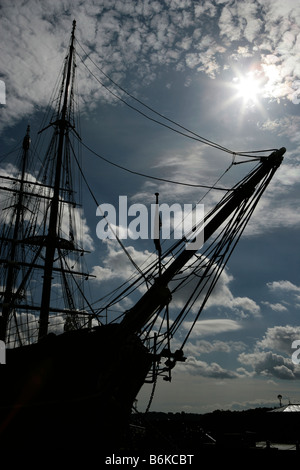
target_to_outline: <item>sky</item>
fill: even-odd
[[[131,107],[136,107],[153,118],[162,120],[107,79],[100,69],[124,90],[161,114],[202,136],[236,152],[286,147],[285,159],[262,198],[184,349],[187,360],[174,369],[171,383],[159,380],[151,407],[152,411],[205,413],[219,409],[239,410],[261,406],[278,406],[277,395],[281,394],[283,403],[300,402],[300,366],[292,362],[292,342],[300,338],[299,314],[300,310],[299,246],[300,146],[300,3],[293,0],[212,0],[196,1],[188,0],[142,1],[101,0],[69,1],[2,0],[0,4],[0,81],[0,156],[7,154],[21,142],[29,123],[33,142],[38,131],[52,91],[59,76],[69,41],[73,19],[77,21],[76,34],[78,103],[81,111],[81,136],[84,143],[107,159],[134,171],[170,180],[198,184],[231,186],[253,169],[253,163],[232,166],[233,156],[160,126]],[[155,202],[155,192],[159,192],[160,203],[194,203],[203,197],[205,190],[189,186],[177,185],[138,176],[110,165],[83,148],[83,166],[86,177],[98,202],[117,205],[119,196],[127,196],[129,204],[138,203],[148,205]],[[92,293],[99,298],[111,285],[122,282],[134,271],[117,242],[100,240],[96,234],[97,223],[96,206],[88,205],[81,216],[84,222],[86,247],[92,252],[88,261],[90,271],[98,277],[92,281]],[[123,242],[135,262],[139,265],[154,251],[153,240],[127,240]],[[138,397],[138,410],[145,411],[152,387],[145,384]],[[203,203],[207,210],[221,197],[218,191],[210,191]],[[129,308],[133,302],[127,298],[120,307]],[[3,172],[11,161],[6,159],[1,162]],[[100,84],[99,80],[106,85],[113,94]],[[116,94],[132,106],[127,106]],[[217,180],[228,169],[223,179]]]

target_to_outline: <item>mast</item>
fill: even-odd
[[[16,208],[16,215],[11,246],[10,259],[6,261],[8,265],[6,283],[2,309],[2,316],[0,316],[0,340],[6,341],[6,334],[7,324],[12,305],[13,296],[15,285],[15,280],[16,270],[18,269],[16,255],[17,247],[19,240],[19,233],[24,206],[23,202],[24,196],[24,185],[26,169],[27,169],[28,155],[30,144],[30,126],[28,125],[26,134],[23,140],[22,149],[23,149],[22,160],[22,165],[20,183],[20,187],[18,193],[18,199],[15,206]]]
[[[75,21],[74,21],[68,49],[64,62],[63,74],[55,102],[56,106],[51,109],[48,124],[40,133],[51,127],[52,132],[46,148],[34,148],[41,158],[41,166],[29,151],[29,127],[19,156],[23,159],[0,173],[0,189],[3,196],[0,223],[0,334],[9,348],[32,344],[40,340],[51,330],[57,333],[85,327],[88,323],[87,318],[93,309],[85,295],[85,281],[92,276],[84,268],[84,259],[83,254],[87,252],[83,247],[80,206],[81,189],[79,185],[75,191],[74,181],[77,169],[75,163],[80,161],[80,154],[75,156],[71,139],[73,132],[79,137],[75,129],[76,107],[74,88],[76,67],[75,58]],[[19,167],[18,175],[14,174]]]
[[[127,311],[121,323],[122,330],[125,334],[138,333],[152,317],[159,307],[162,307],[168,304],[170,300],[170,293],[168,289],[168,284],[174,277],[188,262],[198,250],[189,249],[191,250],[183,250],[178,256],[155,281],[155,282],[141,299],[136,303],[134,307]],[[226,220],[245,200],[250,199],[255,193],[257,187],[264,180],[264,190],[281,163],[286,150],[284,147],[265,157],[261,157],[261,163],[259,167],[252,172],[248,179],[237,186],[221,207],[216,213],[213,218],[204,220],[203,237],[204,243],[215,233]],[[259,191],[259,198],[263,191]]]
[[[44,273],[43,285],[38,338],[39,340],[47,334],[50,308],[50,304],[52,280],[52,276],[57,238],[57,228],[59,204],[60,185],[64,146],[66,137],[70,124],[67,119],[67,114],[70,96],[69,90],[71,79],[71,73],[73,61],[74,43],[76,23],[74,19],[71,37],[71,41],[69,49],[67,72],[65,80],[64,91],[64,96],[60,119],[55,123],[58,131],[59,137],[56,160],[56,165],[55,176],[49,223],[49,229],[46,241],[46,249]]]

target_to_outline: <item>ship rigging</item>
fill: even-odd
[[[265,190],[282,162],[285,148],[256,152],[234,152],[202,137],[149,108],[160,117],[154,120],[175,132],[233,155],[231,166],[241,163],[236,161],[237,156],[256,163],[256,167],[230,189],[219,186],[219,180],[213,185],[197,184],[207,189],[221,191],[224,195],[202,220],[197,220],[191,231],[196,235],[203,231],[204,244],[201,250],[186,250],[186,237],[165,248],[159,239],[155,240],[156,254],[142,267],[137,265],[127,248],[116,235],[117,240],[135,271],[128,281],[96,301],[87,298],[84,286],[91,276],[84,266],[84,256],[88,250],[81,239],[80,224],[83,213],[79,202],[75,198],[81,192],[74,188],[75,172],[82,178],[97,205],[97,198],[86,180],[76,148],[85,148],[109,164],[144,178],[152,178],[173,184],[190,184],[155,177],[125,167],[109,160],[87,146],[80,136],[77,123],[75,91],[76,56],[75,21],[61,79],[49,122],[42,124],[39,139],[51,130],[52,136],[43,160],[30,150],[30,128],[28,127],[21,149],[19,163],[11,167],[11,172],[0,171],[1,190],[5,196],[2,200],[0,244],[1,281],[0,305],[3,311],[0,317],[0,339],[6,342],[8,349],[6,369],[1,371],[7,387],[1,391],[2,413],[0,430],[8,447],[17,427],[17,437],[22,440],[29,409],[47,407],[43,418],[49,432],[53,432],[58,411],[67,417],[60,433],[67,431],[70,441],[80,426],[89,426],[85,410],[91,403],[96,417],[111,427],[106,408],[107,403],[115,407],[115,419],[126,421],[136,395],[144,382],[156,382],[159,375],[170,382],[172,369],[178,361],[184,361],[184,347],[247,224]],[[142,287],[144,292],[133,306],[119,316],[103,321],[108,311]],[[172,341],[189,318],[189,328],[173,350]],[[183,290],[186,298],[181,308],[172,308],[172,301]],[[37,416],[32,425],[32,433],[37,433],[41,422]],[[121,88],[124,94],[145,105]],[[76,419],[71,415],[76,401]],[[31,166],[40,162],[39,170]],[[79,56],[82,63],[87,67],[84,58]],[[24,384],[30,383],[29,392]],[[78,352],[78,340],[82,349]],[[89,432],[86,442],[92,438]]]

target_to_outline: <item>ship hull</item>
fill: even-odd
[[[0,448],[5,449],[43,449],[88,448],[95,447],[100,451],[107,452],[120,448],[123,444],[133,403],[144,381],[152,362],[151,356],[136,336],[132,335],[124,340],[118,325],[106,325],[91,331],[85,330],[74,331],[60,335],[49,335],[40,343],[9,350],[7,352],[6,364],[1,366],[0,417]]]

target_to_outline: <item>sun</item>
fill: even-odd
[[[261,85],[260,81],[251,73],[246,74],[248,75],[235,77],[233,81],[237,99],[242,99],[245,106],[246,105],[254,105],[258,103],[260,96],[262,92]]]
[[[243,120],[260,114],[265,118],[267,112],[265,107],[266,85],[266,78],[259,66],[254,66],[249,70],[242,70],[237,68],[237,67],[230,71],[230,81],[223,82],[222,85],[224,92],[224,99],[221,105],[221,109],[231,109],[238,118],[238,122],[241,124],[245,121]]]

